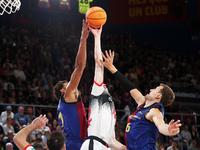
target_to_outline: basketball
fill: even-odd
[[[85,18],[90,27],[97,28],[101,27],[101,25],[104,25],[107,19],[107,15],[105,11],[105,10],[100,7],[96,6],[92,7],[87,11],[87,12],[85,16]]]

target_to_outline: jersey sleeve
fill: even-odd
[[[32,145],[28,145],[23,149],[26,150],[35,150],[35,149]]]

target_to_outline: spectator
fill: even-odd
[[[26,60],[26,63],[23,69],[26,77],[27,77],[27,81],[31,81],[33,77],[32,71],[32,67],[30,61],[31,60]]]
[[[187,141],[189,143],[190,143],[192,139],[191,134],[188,129],[188,125],[186,124],[185,123],[183,130],[180,132],[183,139]]]
[[[47,113],[47,117],[50,123],[53,124],[53,119],[52,114],[53,113],[49,112]]]
[[[10,94],[8,96],[8,102],[11,104],[16,104],[17,100],[16,102],[16,95],[15,90],[12,90]]]
[[[7,76],[11,77],[12,79],[14,77],[14,73],[12,67],[11,69],[10,65],[6,64],[4,71],[4,75]]]
[[[26,80],[26,76],[23,70],[22,71],[22,67],[21,64],[18,64],[16,69],[14,70],[14,74],[16,78],[19,77],[24,81]]]
[[[14,85],[10,80],[10,76],[6,76],[5,79],[4,86],[4,90],[8,91],[9,89],[9,84],[11,87],[11,89],[15,89]]]
[[[173,141],[171,146],[167,147],[167,150],[178,150],[177,145],[178,144],[174,141]]]
[[[14,135],[15,133],[14,129],[12,125],[12,120],[9,116],[7,119],[7,122],[4,126],[3,124],[3,128],[5,136],[7,136],[9,131],[12,131]]]
[[[16,78],[15,90],[17,91],[21,91],[19,90],[23,91],[25,88],[24,83],[26,82],[22,82],[24,81],[19,77]]]
[[[7,145],[5,146],[6,148],[6,150],[13,150],[13,144],[9,142],[5,144]]]
[[[158,150],[165,150],[164,144],[160,144]]]
[[[59,124],[56,129],[56,131],[60,132],[64,132],[62,130],[62,128]]]
[[[13,140],[14,135],[12,131],[9,131],[7,135],[7,137],[4,137],[4,141],[5,145],[8,143],[12,143],[13,144],[13,148],[14,150],[18,150],[18,149]]]
[[[24,92],[23,92],[25,96],[25,98],[28,102],[30,104],[33,94],[32,87],[30,83],[28,83]]]
[[[38,144],[35,144],[34,148],[37,150],[43,150],[43,145],[40,143],[36,143]]]
[[[14,118],[14,113],[12,111],[12,107],[11,106],[7,106],[5,112],[4,110],[1,114],[2,123],[3,125],[6,124],[7,120],[7,118],[15,119]]]
[[[45,142],[43,142],[41,137],[39,135],[36,139],[36,140],[32,145],[33,147],[37,147],[35,146],[39,144],[42,145],[42,150],[46,149],[46,145]]]
[[[27,100],[26,100],[22,90],[19,90],[17,94],[17,103],[20,104],[26,104],[27,102]]]
[[[176,134],[178,135],[170,136],[173,140],[174,141],[177,143],[177,146],[180,150],[181,148],[181,143],[182,137],[180,133]]]
[[[5,59],[5,64],[4,62],[3,66],[5,69],[7,65],[12,69],[13,68],[13,64],[9,62],[11,61],[10,60],[7,56]]]
[[[165,149],[166,149],[171,146],[172,146],[172,143],[173,141],[171,137],[169,139],[168,137],[168,142],[169,143],[165,144]]]
[[[55,119],[53,119],[53,121],[52,125],[50,129],[51,129],[51,133],[52,132],[56,131],[56,129],[58,125],[58,121]]]
[[[47,144],[47,140],[50,136],[51,131],[50,131],[49,127],[45,127],[44,132],[44,133],[41,137],[43,141]]]
[[[199,133],[198,133],[195,125],[194,123],[191,127],[191,131],[190,129],[191,133],[192,140],[194,140],[198,138],[199,138]]]
[[[197,143],[197,141],[196,140],[192,140],[192,141],[189,146],[188,149],[189,150],[198,150]]]
[[[27,114],[26,114],[28,118],[29,123],[30,122],[36,118],[37,117],[33,115],[33,108],[32,107],[28,107],[27,112]]]
[[[121,109],[121,101],[117,92],[115,91],[114,90],[112,94],[114,105],[115,103],[115,108],[117,109]]]
[[[16,113],[14,118],[15,122],[18,127],[18,130],[22,129],[23,124],[24,125],[28,125],[29,123],[28,118],[24,113],[24,109],[21,105],[18,109],[18,113]]]
[[[131,115],[131,111],[130,110],[129,105],[126,105],[124,109],[125,113],[121,118],[120,120],[122,121],[126,118],[127,118]]]

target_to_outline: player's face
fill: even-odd
[[[151,88],[149,94],[146,95],[146,98],[150,100],[154,100],[155,98],[161,94],[160,91],[163,87],[161,86],[157,86],[156,88],[152,89]]]
[[[63,87],[60,91],[62,95],[65,91],[68,84],[68,82],[67,82],[63,84]]]
[[[65,90],[68,84],[68,82],[67,82],[63,84],[63,87]]]

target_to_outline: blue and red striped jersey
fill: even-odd
[[[59,101],[59,104],[57,110],[57,115],[59,123],[60,124],[65,135],[66,140],[72,139],[75,138],[80,138],[81,141],[83,141],[86,139],[88,123],[86,118],[86,114],[84,106],[82,102],[82,99],[79,97],[77,102],[71,103],[69,103],[65,102],[63,95],[62,95]]]
[[[141,105],[133,114],[129,116],[128,120],[125,134],[125,138],[127,149],[128,150],[156,150],[156,146],[155,146],[157,138],[159,132],[158,129],[154,123],[146,119],[145,114],[152,108],[156,106],[160,106],[160,110],[164,117],[164,109],[162,104],[160,103],[154,103],[154,104],[148,107],[144,108],[144,105]]]

